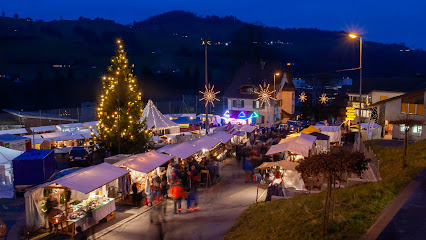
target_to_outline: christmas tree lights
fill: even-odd
[[[102,77],[102,86],[103,90],[98,102],[97,111],[99,139],[103,147],[110,148],[112,153],[132,153],[141,152],[146,148],[151,136],[151,131],[147,130],[144,122],[138,121],[142,115],[143,105],[141,101],[141,93],[138,89],[136,78],[133,73],[133,65],[129,68],[127,54],[124,50],[122,41],[119,39],[116,41],[117,47],[115,54],[111,59],[111,64],[108,68],[108,74]]]

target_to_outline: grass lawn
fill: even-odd
[[[323,236],[322,230],[323,210],[325,193],[299,196],[292,198],[254,204],[249,207],[223,239],[324,239],[359,239],[374,222],[381,213],[413,178],[417,176],[426,165],[426,140],[408,145],[408,167],[403,171],[402,166],[402,147],[384,147],[376,145],[377,140],[365,142],[367,146],[371,146],[380,161],[380,170],[382,181],[360,185],[345,189],[336,189],[335,194],[336,199],[334,223],[327,236]]]

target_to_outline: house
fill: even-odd
[[[422,125],[412,127],[409,132],[409,138],[412,140],[419,140],[426,139],[426,132],[424,131],[426,122],[425,108],[426,104],[426,88],[423,89],[388,98],[371,104],[371,108],[377,112],[376,122],[380,125],[384,126],[384,132],[385,138],[399,139],[403,139],[405,127],[404,125],[396,125],[389,123],[392,121],[408,118],[416,119],[424,121]]]
[[[246,64],[236,72],[233,80],[223,95],[227,98],[227,109],[222,116],[223,121],[226,123],[230,122],[244,124],[257,124],[269,127],[273,125],[274,121],[277,123],[283,120],[289,119],[294,113],[295,109],[295,88],[292,82],[292,79],[287,77],[288,75],[280,64],[267,64],[263,61],[259,64]],[[269,92],[274,92],[269,95],[277,99],[276,101],[272,100],[262,104],[258,92],[262,90]]]

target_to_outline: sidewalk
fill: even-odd
[[[360,239],[364,240],[375,239],[425,239],[426,233],[426,177],[426,167],[422,172],[419,177],[415,179],[409,184],[405,188],[397,197],[382,213],[375,222]]]

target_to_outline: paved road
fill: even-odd
[[[383,240],[394,239],[405,239],[409,240],[426,239],[426,167],[422,172],[420,176],[421,184],[416,189],[410,197],[405,203],[395,216],[382,232],[377,239]]]
[[[117,228],[100,238],[105,240],[124,239],[160,239],[160,230],[164,235],[164,239],[172,239],[176,240],[183,239],[207,240],[221,239],[232,226],[238,218],[249,205],[255,202],[256,194],[256,183],[245,184],[241,170],[233,164],[225,166],[222,170],[222,175],[231,177],[221,184],[220,188],[214,192],[206,191],[200,194],[199,212],[187,213],[176,215],[172,214],[172,201],[167,201],[167,211],[166,218],[167,222],[162,224],[151,224],[149,221],[149,213],[145,213],[120,227]],[[186,205],[184,202],[181,207],[186,210]]]

